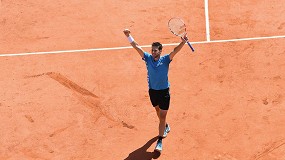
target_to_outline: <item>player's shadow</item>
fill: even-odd
[[[157,151],[149,152],[147,150],[158,138],[158,136],[155,137],[149,140],[146,144],[141,147],[130,153],[128,157],[123,160],[149,160],[156,159],[160,156],[160,152]]]

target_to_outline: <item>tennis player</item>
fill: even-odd
[[[149,91],[150,100],[152,104],[156,111],[157,115],[159,119],[159,137],[156,145],[155,150],[161,152],[162,150],[162,139],[165,138],[170,131],[170,126],[166,122],[166,118],[170,103],[170,94],[169,90],[170,84],[168,80],[168,75],[169,65],[173,58],[182,48],[188,39],[186,34],[182,40],[180,44],[174,48],[174,49],[171,53],[161,56],[163,45],[158,42],[152,42],[151,54],[143,50],[134,39],[131,35],[130,29],[126,29],[123,31],[132,46],[139,54],[146,64],[147,72],[147,76]]]

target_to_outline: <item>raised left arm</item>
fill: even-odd
[[[177,46],[173,49],[173,51],[169,54],[170,58],[171,61],[175,55],[179,52],[187,41],[188,39],[186,34],[183,38],[181,37],[182,42]]]

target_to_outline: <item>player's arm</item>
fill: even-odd
[[[133,48],[137,51],[142,58],[144,58],[144,51],[133,38],[130,33],[131,33],[129,29],[126,29],[123,31],[124,33],[128,39]]]
[[[175,47],[173,51],[169,54],[169,55],[171,61],[175,55],[179,52],[187,41],[188,39],[186,34],[183,38],[180,39],[182,40],[181,43],[177,46]]]

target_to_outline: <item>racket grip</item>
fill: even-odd
[[[195,51],[193,47],[192,46],[188,40],[187,43],[188,45],[191,49],[193,53]]]

